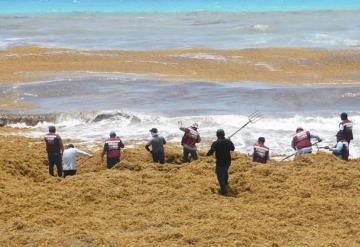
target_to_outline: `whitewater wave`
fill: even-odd
[[[263,32],[268,31],[270,28],[270,26],[265,24],[256,24],[252,26],[252,29],[256,31]]]
[[[228,136],[249,120],[246,115],[209,115],[187,116],[172,117],[143,114],[137,114],[120,111],[102,111],[98,112],[76,113],[47,114],[21,116],[13,117],[7,116],[7,118],[1,117],[0,120],[8,126],[15,128],[27,128],[28,130],[24,134],[30,137],[42,137],[47,131],[49,125],[55,124],[62,138],[76,140],[91,146],[100,145],[111,130],[115,130],[125,143],[132,144],[141,144],[150,138],[149,129],[154,127],[158,128],[161,134],[171,143],[179,143],[183,134],[179,129],[179,121],[183,122],[185,126],[189,126],[195,122],[199,124],[199,130],[203,140],[200,146],[200,150],[206,151],[210,143],[215,137],[215,133],[218,128],[223,128]],[[294,152],[289,145],[296,128],[300,126],[319,136],[324,140],[321,146],[330,145],[334,145],[336,140],[335,135],[338,129],[339,117],[334,115],[328,117],[296,115],[291,117],[271,116],[267,116],[262,120],[254,124],[250,125],[232,138],[237,150],[244,153],[250,153],[253,145],[259,136],[265,136],[267,145],[271,148],[273,156],[280,154],[285,155]],[[355,115],[350,117],[354,124],[354,133],[355,139],[351,144],[351,157],[360,157],[360,143],[356,138],[360,133],[357,123],[360,123],[360,115]]]

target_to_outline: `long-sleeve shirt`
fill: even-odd
[[[215,153],[216,159],[216,164],[219,165],[230,165],[231,161],[231,154],[230,152],[235,150],[234,144],[233,144],[231,140],[227,139],[218,139],[217,141],[213,142],[213,143],[210,149],[207,154],[208,157],[214,153]]]
[[[65,150],[63,154],[63,170],[76,170],[76,156],[81,155],[90,157],[91,155],[87,153],[76,148],[69,148]]]

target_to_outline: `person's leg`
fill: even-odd
[[[225,168],[224,172],[226,173],[224,173],[225,177],[225,182],[228,187],[229,182],[228,184],[228,181],[229,177],[228,173],[229,167],[231,165],[226,165]]]
[[[112,168],[114,164],[113,163],[112,159],[107,159],[107,168],[110,169]]]
[[[114,167],[120,160],[117,158],[113,159],[112,157],[112,159],[108,159],[107,162],[107,168],[110,169]]]
[[[189,162],[189,157],[188,159],[189,154],[189,150],[185,148],[183,148],[183,162]]]
[[[189,151],[191,152],[191,156],[193,160],[197,160],[198,158],[197,152],[198,151],[194,150]]]
[[[54,176],[54,165],[55,161],[53,155],[49,154],[48,153],[49,168],[49,174],[52,176]]]
[[[112,168],[113,164],[113,163],[112,159],[108,158],[107,161],[107,168],[110,169]]]
[[[159,162],[158,153],[152,152],[153,161],[154,163],[158,163]]]
[[[216,171],[217,177],[220,187],[220,191],[222,195],[226,195],[227,193],[227,189],[225,177],[225,170],[224,166],[220,165],[216,165]]]
[[[55,163],[57,167],[57,171],[58,177],[62,177],[63,170],[62,167],[62,158],[60,154],[59,154],[57,155],[56,156]]]
[[[164,152],[159,152],[158,155],[159,163],[161,164],[165,164],[165,157]]]

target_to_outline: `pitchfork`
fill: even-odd
[[[248,122],[244,124],[244,125],[231,135],[228,138],[230,139],[232,137],[248,125],[248,124],[257,122],[257,121],[261,120],[264,116],[261,112],[257,111],[256,111],[252,113],[248,116]]]

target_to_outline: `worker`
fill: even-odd
[[[199,124],[195,123],[194,124],[187,128],[183,127],[180,127],[180,130],[184,132],[184,134],[181,143],[183,147],[183,162],[189,162],[189,153],[194,161],[198,159],[196,143],[199,143],[201,140],[200,135],[198,132],[198,125]]]
[[[313,135],[308,131],[303,131],[305,130],[301,127],[299,127],[296,129],[296,133],[293,138],[292,141],[291,145],[294,150],[297,151],[297,155],[305,154],[308,153],[312,153],[312,146],[311,139],[317,139],[318,142],[322,142],[321,138],[315,135]]]
[[[158,131],[157,128],[153,128],[149,130],[151,134],[152,138],[149,141],[145,146],[145,149],[152,154],[153,162],[156,163],[164,164],[165,162],[164,146],[166,143],[166,141],[164,137],[158,135]],[[150,148],[149,148],[151,145],[151,151]]]
[[[64,148],[62,140],[60,136],[56,132],[56,127],[54,126],[49,126],[48,131],[49,129],[49,131],[44,138],[46,144],[46,148],[48,156],[48,160],[49,174],[54,177],[54,165],[56,165],[57,169],[57,173],[58,177],[62,177],[62,154],[64,150]]]
[[[230,139],[225,139],[225,133],[223,129],[219,129],[216,131],[217,141],[213,142],[210,149],[207,154],[207,156],[212,156],[215,152],[216,162],[216,169],[215,169],[218,181],[220,188],[220,194],[226,196],[228,192],[228,171],[231,164],[231,151],[234,151],[235,149],[234,145]]]
[[[349,145],[350,143],[350,141],[353,140],[353,130],[352,132],[353,127],[353,123],[348,118],[348,114],[344,112],[340,114],[341,121],[339,124],[339,130],[343,132],[343,136],[348,143]]]
[[[76,175],[77,170],[76,161],[76,157],[79,155],[84,156],[91,157],[93,156],[89,154],[76,148],[75,147],[73,144],[69,144],[66,148],[63,153],[63,174],[64,178],[67,176],[72,176]]]
[[[265,137],[260,137],[259,136],[258,141],[254,146],[253,155],[252,154],[253,162],[263,163],[263,164],[267,163],[267,162],[269,158],[269,148],[263,144],[265,143]]]
[[[121,148],[124,148],[124,145],[119,137],[117,136],[115,131],[111,131],[109,135],[111,137],[107,139],[106,139],[101,156],[102,162],[104,158],[105,153],[107,157],[107,168],[110,169],[120,162],[121,150]]]
[[[337,140],[337,143],[334,148],[332,148],[328,146],[325,147],[325,149],[328,149],[333,152],[333,154],[337,156],[339,158],[347,161],[349,158],[349,146],[348,142],[343,133],[343,131],[338,131],[336,136]]]

